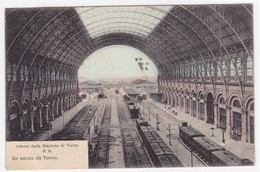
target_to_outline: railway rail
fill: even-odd
[[[84,133],[89,125],[89,123],[93,117],[97,108],[96,106],[91,105],[86,105],[78,112],[76,116],[75,116],[66,124],[62,130],[56,133],[55,133],[49,138],[46,140],[82,140],[83,138]],[[89,112],[90,108],[92,112],[90,114]]]
[[[145,152],[144,149],[141,148],[142,146],[141,140],[140,140],[136,131],[136,128],[135,123],[133,119],[130,119],[130,115],[127,109],[125,104],[119,100],[118,102],[117,100],[117,108],[119,116],[119,120],[122,127],[121,128],[121,134],[123,142],[123,146],[124,158],[126,168],[138,168],[151,167],[152,165],[149,159],[149,158]]]
[[[104,115],[102,119],[101,126],[100,130],[98,134],[98,140],[94,147],[94,149],[92,154],[90,158],[90,168],[108,168],[109,160],[109,150],[110,134],[110,130],[111,120],[110,122],[111,116],[111,102],[107,102],[105,110]]]

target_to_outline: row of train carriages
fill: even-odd
[[[136,119],[136,125],[138,133],[142,141],[142,146],[144,146],[148,155],[149,155],[151,161],[155,167],[183,167],[183,165],[177,157],[159,135],[148,122],[145,121],[140,119]]]
[[[225,148],[212,141],[209,139],[203,134],[191,126],[188,126],[187,122],[182,122],[181,126],[179,126],[179,135],[180,141],[192,151],[199,158],[208,166],[244,166],[253,165],[253,162],[248,159],[242,159],[235,155],[229,151],[225,150]]]

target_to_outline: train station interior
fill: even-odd
[[[84,140],[89,140],[90,168],[150,167],[211,166],[211,161],[204,157],[187,145],[180,143],[179,128],[186,123],[200,132],[211,141],[221,146],[223,150],[231,152],[238,159],[242,159],[244,164],[255,164],[255,126],[254,103],[254,71],[253,8],[252,4],[235,4],[231,5],[183,5],[161,6],[120,6],[98,7],[9,8],[5,9],[6,99],[6,141]],[[151,87],[156,89],[145,89],[150,82],[144,82],[138,86],[123,84],[91,84],[92,91],[83,97],[80,93],[78,71],[85,60],[96,51],[114,45],[122,45],[132,47],[147,55],[157,68],[158,74],[154,83]],[[161,154],[155,159],[150,150],[155,148],[153,141],[160,138],[165,145],[163,153],[170,152],[163,164]],[[147,139],[143,140],[142,132],[147,131],[147,122],[152,127],[155,133],[152,140]],[[138,112],[137,117],[132,116],[132,111],[127,102],[132,99]],[[140,119],[146,121],[137,123]],[[143,123],[146,127],[142,128]]]

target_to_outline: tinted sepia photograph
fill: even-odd
[[[255,166],[254,59],[253,4],[192,4],[178,5],[170,4],[168,5],[133,5],[101,6],[5,8],[5,93],[6,97],[5,132],[6,142],[35,142],[44,141],[47,147],[52,147],[51,141],[88,141],[88,165],[89,169],[112,168],[154,168],[161,167],[174,168],[196,167]]]

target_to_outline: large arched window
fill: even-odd
[[[192,102],[192,107],[193,111],[192,115],[196,117],[197,113],[197,108],[196,97],[196,93],[193,93]]]
[[[51,80],[54,81],[55,79],[55,70],[53,69],[51,73]]]
[[[206,110],[207,118],[207,122],[211,124],[214,124],[214,117],[215,119],[214,114],[214,106],[213,101],[214,103],[214,98],[212,94],[212,93],[209,92],[207,95],[206,99],[207,105],[206,103],[207,112]]]
[[[178,97],[179,97],[178,93],[179,93],[177,89],[176,100],[176,106],[177,108],[179,106],[179,102]]]
[[[181,93],[180,103],[181,105],[181,109],[183,109],[184,105],[184,99],[183,90]]]
[[[17,75],[16,66],[18,65],[14,64],[13,63],[12,70],[13,78],[12,79],[13,81],[17,81]]]
[[[204,102],[204,99],[203,94],[200,95],[199,106],[199,118],[200,120],[204,120],[205,118]]]
[[[15,141],[13,140],[18,140],[19,136],[20,136],[21,128],[20,121],[19,108],[17,103],[12,103],[9,114],[11,115],[9,115],[10,129],[10,140]]]
[[[236,70],[234,65],[236,65],[236,60],[234,59],[233,58],[231,62],[230,60],[230,76],[231,78],[229,79],[233,80],[235,76],[235,72],[236,74],[235,70]]]
[[[190,96],[188,91],[187,90],[186,97],[186,111],[185,112],[189,114],[190,112],[190,97],[188,96]]]
[[[246,72],[247,80],[252,80],[253,78],[253,63],[251,58],[249,57],[247,57],[246,60]]]
[[[20,81],[24,81],[24,67],[25,66],[21,65],[20,72]]]
[[[12,81],[12,64],[10,63],[8,63],[7,67],[7,71],[6,76],[7,74],[7,80],[8,82]]]
[[[29,110],[30,106],[29,108],[29,102],[27,101],[23,104],[22,108],[23,116],[22,114],[23,124],[23,128],[24,132],[28,132],[31,128],[31,119]]]
[[[222,96],[219,100],[219,117],[220,125],[219,127],[224,130],[226,129],[226,103],[224,98]]]
[[[249,125],[250,135],[250,143],[254,143],[254,136],[255,138],[254,133],[255,128],[254,125],[255,125],[254,122],[254,103],[252,103],[249,108],[249,119],[250,123],[249,121],[250,127]]]
[[[24,80],[27,81],[28,81],[28,71],[29,73],[28,68],[25,64],[24,69]]]
[[[232,109],[233,125],[232,127],[233,131],[233,138],[236,140],[241,140],[242,132],[242,120],[241,109],[241,105],[239,101],[238,100],[234,100],[232,104]]]
[[[172,96],[172,106],[175,107],[175,93],[173,93]]]

